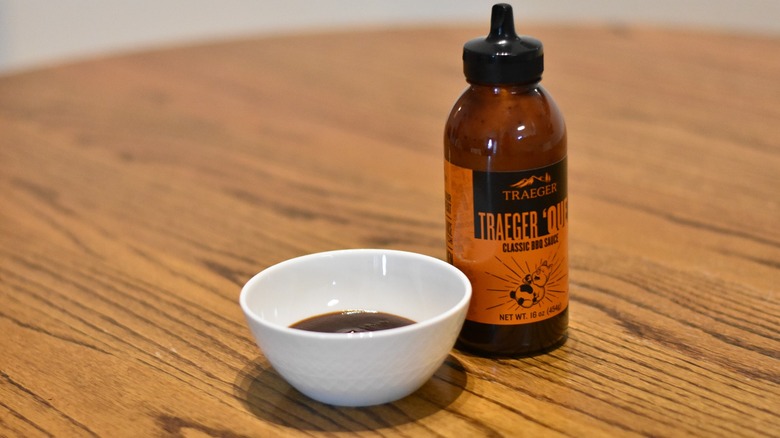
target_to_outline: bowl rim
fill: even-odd
[[[472,295],[472,285],[466,274],[453,265],[437,258],[423,254],[409,251],[391,249],[371,248],[361,248],[357,249],[343,249],[326,251],[307,254],[284,260],[268,267],[253,275],[242,287],[239,298],[239,302],[245,316],[252,321],[273,331],[306,339],[323,339],[336,340],[381,338],[399,335],[406,332],[421,330],[434,325],[458,313],[467,309]],[[304,259],[311,259],[330,256],[339,256],[349,254],[392,254],[419,259],[440,267],[454,275],[460,280],[466,290],[458,302],[443,312],[431,317],[406,326],[382,330],[356,333],[331,333],[302,330],[270,322],[262,318],[249,308],[247,301],[252,285],[268,274]]]

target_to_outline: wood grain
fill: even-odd
[[[454,351],[432,380],[411,397],[387,405],[357,409],[336,408],[311,401],[287,386],[254,345],[236,300],[242,284],[260,269],[293,256],[337,248],[388,247],[444,257],[442,130],[449,108],[464,87],[460,63],[461,43],[485,32],[478,28],[396,29],[244,40],[118,56],[0,78],[0,436],[679,436],[777,436],[780,430],[779,300],[780,268],[780,59],[780,39],[643,28],[538,26],[523,30],[546,43],[546,84],[567,117],[569,139],[572,303],[569,341],[551,354],[521,359],[485,359]]]

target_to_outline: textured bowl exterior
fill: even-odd
[[[436,259],[409,253],[416,258],[415,262],[428,263],[417,277],[409,280],[416,284],[422,282],[423,289],[437,287],[434,283],[437,276],[452,276],[456,281],[446,280],[462,289],[450,293],[463,295],[456,305],[441,314],[409,326],[374,332],[347,334],[317,333],[293,329],[271,322],[252,311],[246,303],[245,294],[259,293],[248,284],[242,292],[242,303],[248,324],[257,344],[275,370],[292,386],[307,396],[324,403],[342,406],[367,406],[385,403],[400,399],[414,392],[430,379],[447,357],[454,345],[465,318],[471,291],[470,283],[462,273],[450,265]],[[389,251],[395,257],[406,257],[407,252]],[[344,252],[365,251],[365,256],[370,256],[372,250],[345,250]]]
[[[344,406],[365,406],[391,402],[411,394],[428,381],[444,361],[453,347],[465,317],[466,308],[441,323],[418,330],[411,330],[392,336],[374,337],[347,335],[341,339],[308,337],[304,338],[288,333],[277,333],[261,330],[256,334],[257,343],[271,364],[292,386],[313,399],[330,404]]]

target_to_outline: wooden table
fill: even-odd
[[[444,257],[442,134],[449,108],[465,86],[460,61],[462,43],[487,31],[481,27],[383,30],[245,40],[118,56],[0,78],[0,436],[217,436],[344,435],[387,436],[778,436],[780,432],[780,297],[780,39],[628,27],[536,27],[520,28],[545,42],[547,71],[543,82],[567,116],[570,154],[571,317],[569,342],[550,354],[524,359],[486,359],[455,351],[430,382],[414,395],[392,404],[360,409],[335,408],[308,400],[283,381],[253,343],[237,302],[241,285],[255,273],[283,259],[323,250],[383,246]]]

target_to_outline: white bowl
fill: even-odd
[[[390,402],[411,394],[426,382],[441,365],[453,347],[464,320],[471,294],[471,284],[463,273],[451,265],[438,259],[414,253],[391,250],[356,249],[318,253],[287,260],[262,271],[247,282],[240,293],[240,303],[251,331],[258,345],[274,369],[290,384],[304,394],[321,402],[343,406],[366,406]],[[352,309],[386,312],[413,320],[415,324],[391,329],[358,333],[322,333],[290,328],[292,324],[313,316]]]

